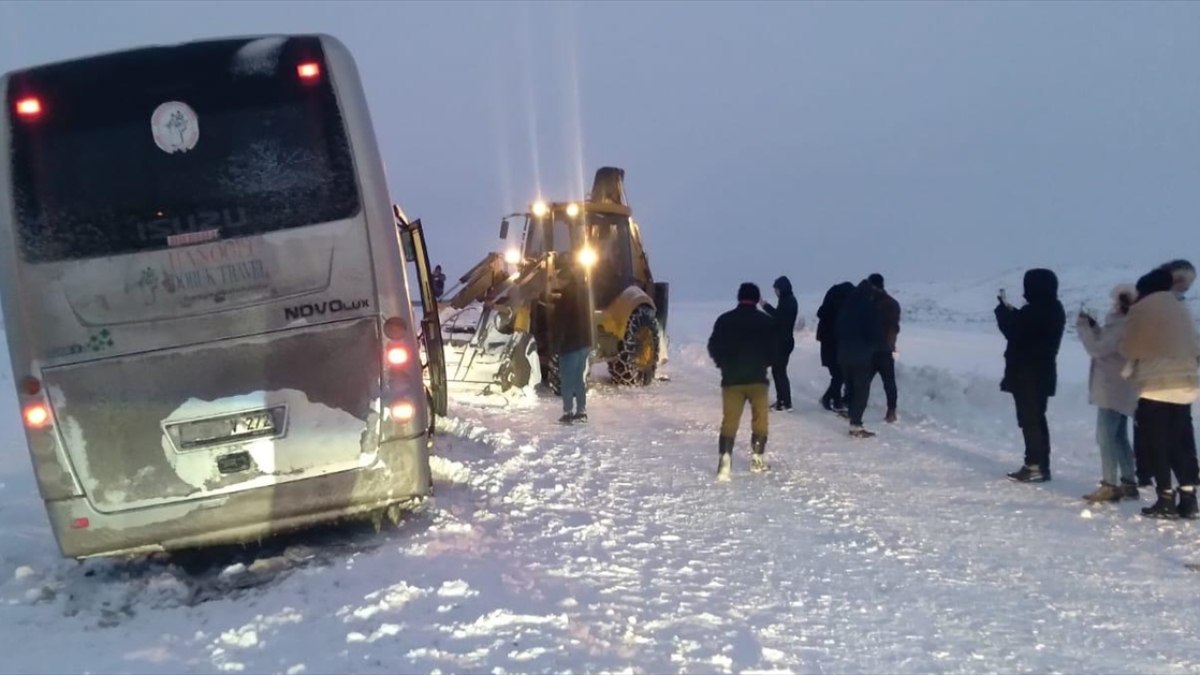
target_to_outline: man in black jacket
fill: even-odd
[[[841,307],[855,288],[851,282],[843,282],[829,288],[817,313],[818,320],[816,338],[820,345],[821,365],[827,369],[830,375],[830,384],[821,399],[821,404],[827,411],[843,411],[846,403],[845,381],[837,353],[837,320]]]
[[[561,292],[561,296],[554,306],[554,315],[557,331],[559,362],[560,390],[563,406],[563,414],[559,421],[564,424],[587,423],[586,398],[586,372],[587,360],[593,345],[591,302],[584,270],[576,267],[565,271],[565,284]]]
[[[883,324],[875,296],[876,290],[869,280],[864,279],[848,298],[840,311],[837,324],[838,358],[848,383],[850,435],[856,438],[869,438],[876,434],[863,428],[863,416],[868,403],[871,384],[875,374],[875,360],[878,353],[885,349]]]
[[[768,432],[768,388],[767,367],[774,362],[777,344],[775,322],[757,308],[761,295],[757,285],[744,282],[738,290],[738,307],[721,315],[716,321],[708,343],[709,355],[721,372],[723,416],[719,440],[718,480],[729,480],[732,463],[732,451],[745,404],[750,403],[752,412],[751,469],[756,472],[764,471],[768,468],[764,456]]]
[[[1004,377],[1000,389],[1013,395],[1019,425],[1022,430],[1025,447],[1025,461],[1020,469],[1007,475],[1010,479],[1020,482],[1044,482],[1050,480],[1050,438],[1046,416],[1049,398],[1056,394],[1057,374],[1056,361],[1065,329],[1065,311],[1057,297],[1058,283],[1056,275],[1048,269],[1031,269],[1025,273],[1023,282],[1026,304],[1018,310],[1009,304],[1002,290],[995,312],[998,327],[1007,340]]]
[[[798,315],[798,305],[790,280],[784,275],[774,281],[774,288],[779,304],[777,308],[766,302],[762,303],[763,310],[774,320],[778,339],[775,360],[771,365],[771,373],[776,387],[776,397],[775,410],[784,411],[792,411],[792,402],[790,382],[787,371],[788,363],[795,346],[795,326]]]
[[[901,309],[899,303],[886,292],[884,278],[876,272],[868,277],[876,291],[875,297],[883,325],[885,349],[877,354],[875,360],[875,369],[881,377],[887,401],[887,409],[885,420],[888,424],[896,422],[898,395],[895,370],[895,355],[898,336],[900,329]]]

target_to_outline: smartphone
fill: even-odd
[[[1001,288],[998,293],[998,297],[1002,303],[1007,304],[1007,295],[1005,289]]]

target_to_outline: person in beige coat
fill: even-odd
[[[1135,415],[1138,401],[1138,392],[1133,383],[1121,375],[1126,362],[1119,352],[1119,346],[1124,335],[1128,312],[1138,297],[1134,285],[1124,284],[1114,288],[1112,294],[1114,304],[1102,326],[1091,316],[1081,311],[1077,320],[1077,333],[1091,360],[1089,379],[1089,402],[1097,407],[1097,441],[1100,449],[1102,476],[1099,489],[1082,498],[1091,502],[1114,502],[1123,499],[1137,500],[1139,495],[1135,470],[1134,454],[1129,437],[1129,419]]]
[[[1152,463],[1158,498],[1155,504],[1142,510],[1144,516],[1158,518],[1197,518],[1197,501],[1196,490],[1200,477],[1191,407],[1200,395],[1200,336],[1188,310],[1172,291],[1174,281],[1170,272],[1160,268],[1139,279],[1137,286],[1139,299],[1130,310],[1119,352],[1128,360],[1124,373],[1136,384],[1139,394],[1135,423],[1139,428],[1139,441],[1144,441],[1146,454]],[[1172,475],[1179,485],[1177,504]]]

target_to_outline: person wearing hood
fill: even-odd
[[[815,337],[820,344],[820,353],[821,365],[827,369],[830,375],[830,384],[821,399],[821,404],[824,409],[830,411],[842,411],[846,408],[845,379],[838,358],[837,343],[837,322],[840,311],[846,300],[855,288],[851,282],[842,282],[831,287],[825,295],[822,303],[817,312],[818,323]]]
[[[1113,306],[1102,326],[1091,316],[1081,311],[1076,322],[1077,333],[1091,360],[1089,379],[1089,402],[1098,408],[1096,439],[1100,448],[1102,476],[1099,488],[1082,498],[1091,502],[1114,502],[1124,499],[1137,500],[1139,496],[1133,449],[1129,437],[1129,420],[1137,410],[1138,390],[1121,374],[1126,362],[1118,350],[1124,336],[1128,312],[1137,298],[1136,288],[1128,283],[1112,289]]]
[[[774,320],[777,334],[777,349],[775,353],[775,360],[771,365],[771,373],[776,387],[776,402],[773,409],[780,411],[792,411],[791,387],[787,371],[788,363],[795,346],[795,327],[798,315],[798,304],[794,294],[790,280],[784,275],[774,281],[774,290],[778,299],[778,308],[763,300],[762,305],[764,312]]]
[[[875,374],[875,360],[878,353],[886,349],[884,324],[877,304],[875,286],[865,278],[850,295],[840,310],[837,322],[838,360],[847,380],[847,392],[849,399],[849,434],[855,438],[869,438],[876,434],[863,428],[863,416],[868,404],[871,384]]]
[[[1156,504],[1142,510],[1144,516],[1156,518],[1196,518],[1198,514],[1196,489],[1200,478],[1191,407],[1200,395],[1200,337],[1190,314],[1173,292],[1175,281],[1168,270],[1159,268],[1138,280],[1139,299],[1130,310],[1125,333],[1120,345],[1120,352],[1128,361],[1124,374],[1135,382],[1139,395],[1135,423],[1138,428],[1139,452],[1152,463],[1157,495]],[[1171,475],[1178,481],[1178,504]]]
[[[746,402],[751,405],[751,470],[756,472],[766,471],[765,451],[768,435],[768,389],[767,368],[776,361],[777,329],[775,322],[757,308],[762,298],[758,286],[752,283],[742,283],[737,294],[738,306],[720,316],[715,323],[707,345],[709,355],[721,373],[723,415],[719,439],[718,481],[730,480],[735,439]]]
[[[999,302],[994,311],[999,329],[1006,339],[1005,367],[1001,390],[1013,395],[1018,423],[1022,431],[1025,449],[1024,463],[1020,469],[1007,475],[1012,480],[1026,483],[1043,482],[1051,480],[1050,462],[1051,444],[1046,415],[1049,399],[1056,394],[1057,378],[1057,358],[1065,328],[1065,312],[1058,298],[1058,278],[1052,271],[1047,269],[1031,269],[1025,273],[1023,282],[1026,304],[1018,309],[1009,304],[1003,290],[998,297]]]
[[[867,277],[877,291],[875,297],[883,323],[885,349],[876,355],[875,368],[880,375],[883,385],[887,403],[886,422],[890,424],[897,421],[898,390],[896,382],[895,357],[898,335],[900,331],[901,308],[898,302],[886,291],[884,278],[881,274],[875,273]]]

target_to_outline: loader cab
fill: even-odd
[[[617,298],[626,287],[639,284],[635,267],[633,224],[629,215],[602,208],[593,209],[591,204],[565,203],[536,204],[527,216],[526,231],[522,258],[533,261],[551,252],[556,253],[558,268],[570,262],[582,262],[588,269],[592,287],[593,299],[597,307],[604,307]]]

